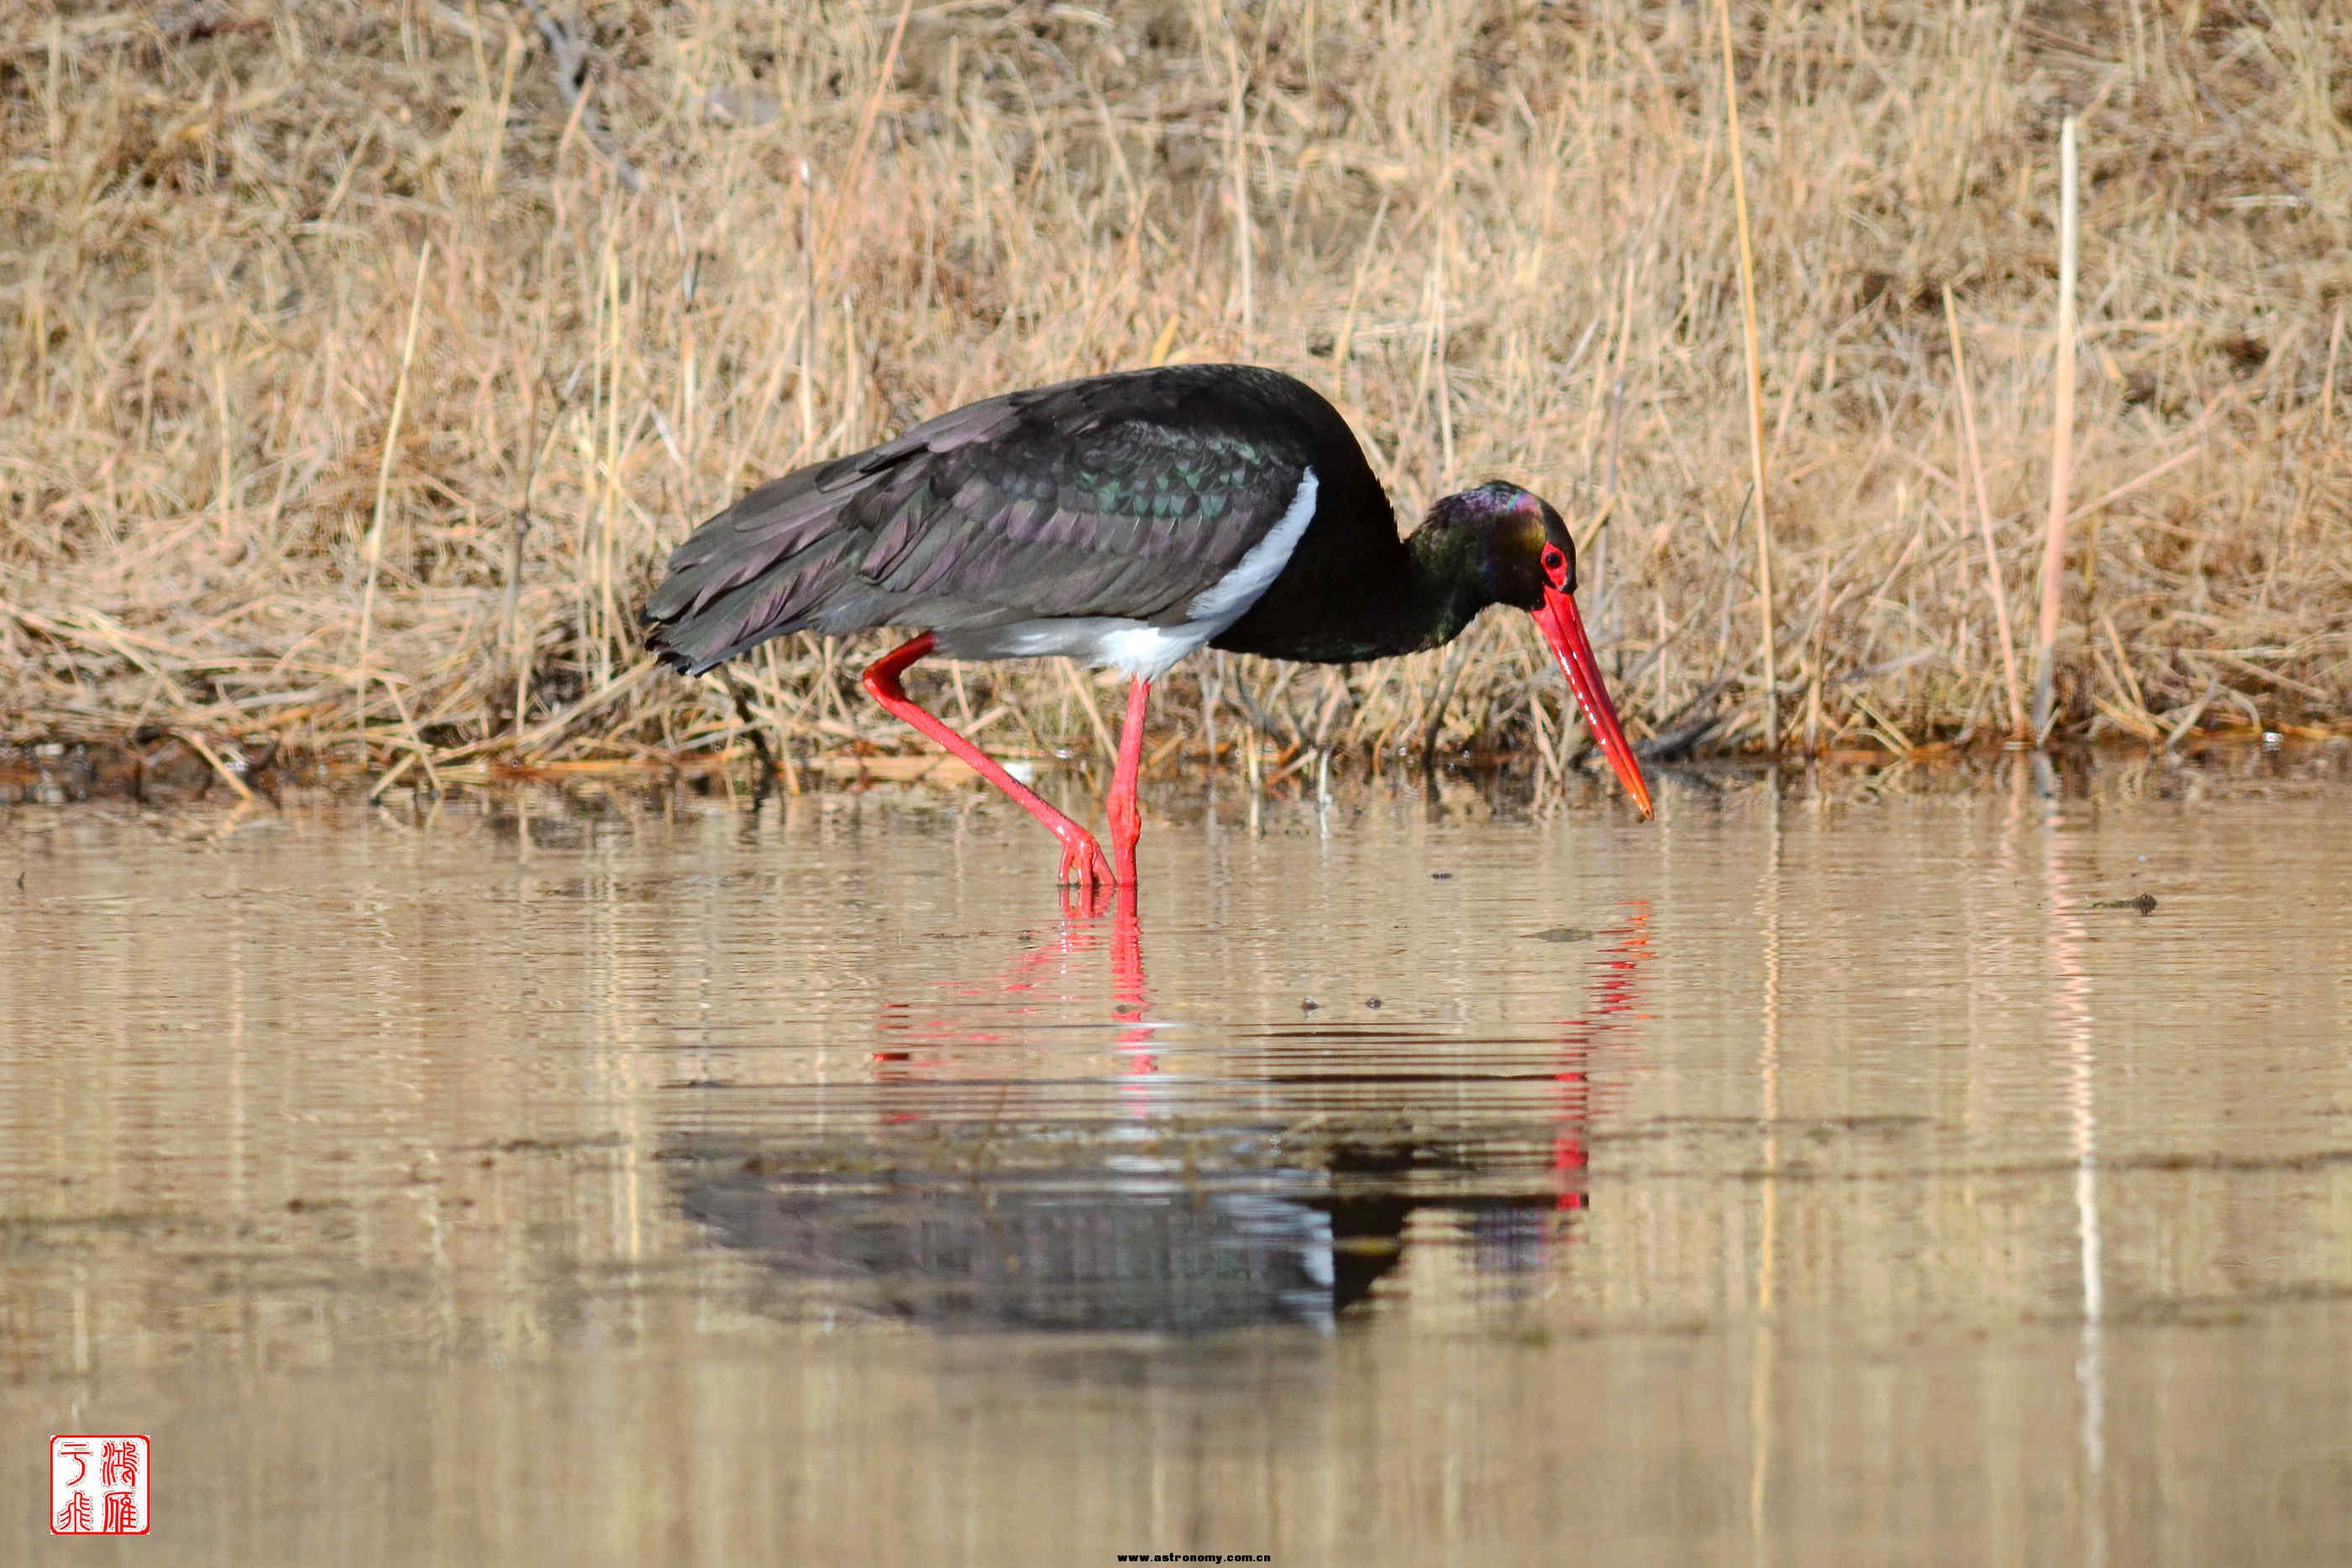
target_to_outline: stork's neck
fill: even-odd
[[[1351,664],[1430,650],[1451,642],[1491,600],[1480,569],[1481,543],[1468,529],[1424,526],[1410,538],[1381,549],[1369,559],[1359,557],[1346,574],[1319,580],[1309,593],[1284,607],[1286,613],[1246,620],[1216,644],[1296,661]]]
[[[1313,527],[1276,581],[1241,618],[1213,639],[1211,646],[1292,661],[1336,664],[1376,660],[1434,648],[1451,642],[1494,599],[1485,574],[1486,538],[1476,528],[1425,522],[1410,538],[1398,539],[1384,497],[1370,486],[1372,494],[1360,508],[1318,514]]]
[[[1424,651],[1450,643],[1491,601],[1479,567],[1480,541],[1466,529],[1424,526],[1398,546],[1387,570],[1365,574],[1328,636],[1344,646],[1314,656],[1367,661]]]
[[[1494,601],[1484,570],[1485,538],[1472,529],[1425,524],[1403,542],[1407,566],[1402,583],[1402,602],[1398,608],[1395,624],[1402,640],[1392,651],[1398,653],[1422,652],[1451,643],[1480,612]]]

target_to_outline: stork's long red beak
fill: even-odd
[[[1559,659],[1578,704],[1608,759],[1646,821],[1654,814],[1651,796],[1609,696],[1571,596],[1545,587],[1543,607],[1531,612]]]

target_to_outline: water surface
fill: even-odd
[[[1140,907],[1065,914],[1045,836],[984,798],[887,790],[773,800],[531,789],[387,809],[18,805],[0,812],[0,1560],[288,1563],[721,1561],[1111,1563],[1121,1552],[1267,1552],[1275,1562],[2337,1563],[2352,1534],[2352,793],[2328,764],[2258,759],[2038,779],[2023,766],[1908,791],[1862,778],[1670,781],[1651,825],[1596,793],[1566,808],[1454,783],[1262,801],[1163,789],[1146,837]],[[36,1490],[50,1431],[152,1433],[155,1532],[135,1546],[50,1541]]]

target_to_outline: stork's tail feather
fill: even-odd
[[[640,612],[648,649],[686,674],[698,675],[772,633],[761,627],[761,603],[772,600],[772,588],[764,574],[712,592],[713,560],[680,561],[695,541],[689,540],[673,558],[668,573]]]
[[[640,612],[649,649],[688,674],[698,674],[770,638],[802,628],[842,581],[846,538],[838,530],[841,508],[863,488],[855,482],[829,492],[823,483],[839,465],[799,471],[752,492],[698,528],[671,554],[664,578]]]
[[[674,668],[692,676],[700,674],[783,629],[760,630],[761,617],[751,612],[755,601],[766,596],[761,581],[756,580],[724,592],[699,609],[677,611],[666,620],[660,612],[658,600],[649,601],[642,614],[647,647]]]

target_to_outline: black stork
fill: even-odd
[[[801,629],[834,634],[887,626],[920,632],[865,670],[864,686],[886,708],[959,757],[1047,826],[1063,843],[1062,875],[1093,895],[1111,883],[1132,888],[1141,821],[1137,792],[1150,684],[1203,645],[1305,663],[1354,663],[1444,645],[1491,603],[1528,610],[1543,631],[1601,747],[1645,819],[1652,800],[1601,679],[1574,603],[1574,545],[1559,512],[1521,487],[1496,481],[1440,499],[1410,538],[1399,538],[1391,504],[1343,417],[1314,389],[1280,371],[1242,365],[1195,365],[1108,374],[989,398],[937,417],[871,449],[800,469],[754,490],[704,524],[677,549],[643,612],[651,647],[684,672],[697,675],[768,639]],[[1107,862],[1096,839],[905,694],[902,674],[932,652],[975,661],[1062,654],[1133,676],[1108,808],[1117,860]]]

